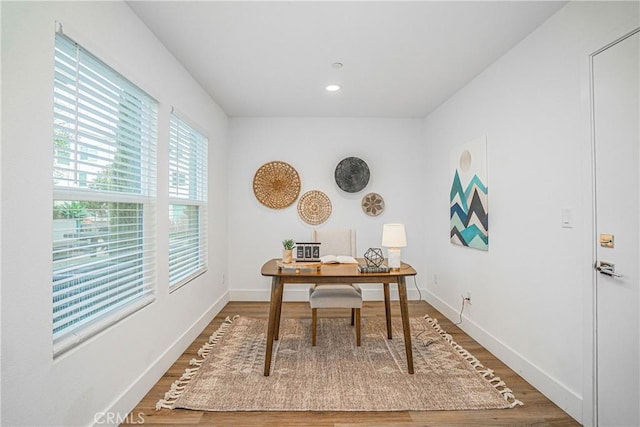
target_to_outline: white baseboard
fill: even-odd
[[[257,290],[239,289],[237,290],[230,290],[230,301],[270,301],[270,290]],[[284,292],[283,301],[288,302],[304,302],[308,301],[308,287],[303,285],[292,287],[286,287]],[[363,293],[363,299],[366,301],[381,301],[385,298],[380,285],[369,285],[365,284],[361,286]],[[421,288],[419,293],[416,287],[411,286],[407,286],[407,296],[410,301],[420,299],[420,292],[424,300],[424,295],[426,295],[426,290]],[[394,285],[390,285],[390,296],[393,301],[399,299],[397,290]]]
[[[582,423],[583,399],[573,391],[569,389],[507,345],[499,340],[473,321],[463,316],[464,321],[459,327],[508,366],[536,388],[554,403],[579,422]],[[450,320],[457,322],[459,318],[459,311],[428,291],[423,291],[428,302]]]
[[[227,291],[215,302],[181,335],[175,340],[173,344],[150,365],[116,400],[104,413],[113,414],[118,414],[120,418],[126,417],[172,365],[183,353],[188,346],[194,341],[201,332],[224,307],[229,301],[229,292]],[[138,416],[138,414],[132,414],[125,420],[135,424],[144,422]],[[111,425],[103,419],[101,423],[93,425],[97,426]],[[116,425],[120,424],[124,419],[114,419]]]

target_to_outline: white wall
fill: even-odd
[[[457,319],[462,293],[472,290],[472,305],[465,310],[464,329],[575,418],[589,424],[591,420],[590,372],[592,363],[588,301],[592,286],[591,157],[588,110],[588,54],[600,46],[598,42],[620,36],[622,30],[638,20],[638,2],[577,2],[569,4],[425,119],[426,164],[425,169],[430,185],[425,188],[426,208],[426,269],[428,276],[428,300],[449,317]],[[487,135],[488,153],[490,250],[483,252],[452,245],[449,241],[448,211],[450,182],[449,151],[481,135]],[[561,208],[571,208],[574,228],[561,228]]]
[[[419,287],[429,289],[427,300],[453,319],[458,313],[461,293],[470,289],[474,295],[462,327],[580,421],[583,417],[583,401],[587,398],[590,343],[583,303],[591,289],[591,213],[586,57],[597,41],[617,35],[638,17],[638,3],[573,2],[424,120],[394,119],[241,118],[229,120],[230,136],[226,136],[227,117],[122,2],[1,2],[2,12],[2,291],[2,425],[85,425],[94,423],[95,413],[110,411],[124,416],[228,299],[223,274],[234,300],[268,300],[270,282],[256,274],[266,259],[279,256],[283,238],[307,239],[313,227],[299,220],[295,205],[275,211],[260,205],[252,193],[252,177],[259,166],[274,159],[290,162],[300,173],[303,192],[316,188],[330,195],[334,213],[323,226],[356,227],[359,256],[369,247],[378,247],[383,222],[405,222],[409,243],[402,257],[417,268]],[[207,131],[211,143],[210,272],[170,295],[166,289],[166,233],[159,231],[159,282],[156,302],[54,361],[51,340],[51,144],[54,20],[63,21],[67,33],[160,101],[159,165],[166,164],[167,135],[162,133],[172,104]],[[481,135],[487,135],[489,168],[490,250],[486,253],[450,245],[448,234],[449,150]],[[350,155],[365,158],[372,172],[368,188],[353,196],[336,187],[332,173],[338,161]],[[369,191],[381,193],[388,205],[384,214],[371,219],[360,210],[360,198]],[[158,224],[166,223],[166,168],[159,167]],[[560,229],[560,208],[572,208],[575,227]],[[286,293],[288,299],[304,299],[302,291]],[[366,295],[373,298],[380,296],[370,287]]]
[[[347,227],[356,229],[358,256],[362,256],[368,247],[380,247],[382,224],[386,222],[400,222],[406,224],[408,247],[402,250],[403,260],[412,264],[418,272],[417,283],[422,285],[422,266],[424,255],[424,187],[429,184],[424,181],[424,145],[422,141],[422,120],[412,119],[338,118],[231,118],[230,123],[229,172],[229,286],[232,300],[269,300],[270,280],[258,274],[263,263],[268,259],[281,257],[281,241],[290,238],[300,241],[309,241],[313,227]],[[252,185],[254,174],[261,165],[274,160],[289,162],[298,172],[301,179],[301,195],[310,190],[320,190],[327,194],[332,204],[332,214],[326,222],[318,226],[312,226],[299,219],[296,202],[284,209],[274,210],[261,205],[254,195]],[[371,177],[367,187],[358,193],[346,193],[337,186],[334,179],[334,170],[339,161],[348,156],[360,157],[368,163]],[[366,215],[361,208],[361,197],[370,192],[379,193],[385,199],[386,210],[376,218]],[[285,300],[305,300],[309,297],[304,286],[285,290]],[[382,298],[376,286],[365,287],[365,298]],[[409,298],[419,297],[412,280],[408,282]]]
[[[226,268],[226,159],[227,153],[226,116],[136,17],[124,2],[3,2],[2,7],[2,207],[2,425],[88,425],[124,417],[229,299],[222,278]],[[67,34],[149,93],[159,101],[158,250],[158,285],[156,301],[90,340],[53,360],[52,353],[51,237],[52,233],[52,113],[54,20],[61,21]],[[163,224],[168,224],[167,191],[167,171],[168,117],[172,105],[205,130],[210,140],[210,267],[208,272],[172,294],[167,292],[167,233]]]

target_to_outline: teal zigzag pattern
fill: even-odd
[[[450,193],[450,238],[452,243],[484,250],[488,250],[488,188],[476,174],[464,188],[457,170],[456,170]]]

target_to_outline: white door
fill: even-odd
[[[597,420],[599,426],[640,426],[640,355],[639,351],[640,331],[639,309],[640,305],[639,281],[640,201],[640,92],[639,88],[640,74],[640,34],[636,32],[604,49],[592,57],[593,115],[595,153],[596,217],[596,263],[610,262],[611,266],[603,265],[596,276],[596,308]]]

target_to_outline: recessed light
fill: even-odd
[[[327,85],[325,89],[330,92],[335,92],[340,90],[341,88],[341,86],[336,84],[329,84],[331,85]]]
[[[332,64],[332,67],[338,69],[343,67],[343,64],[340,62],[336,62]]]

